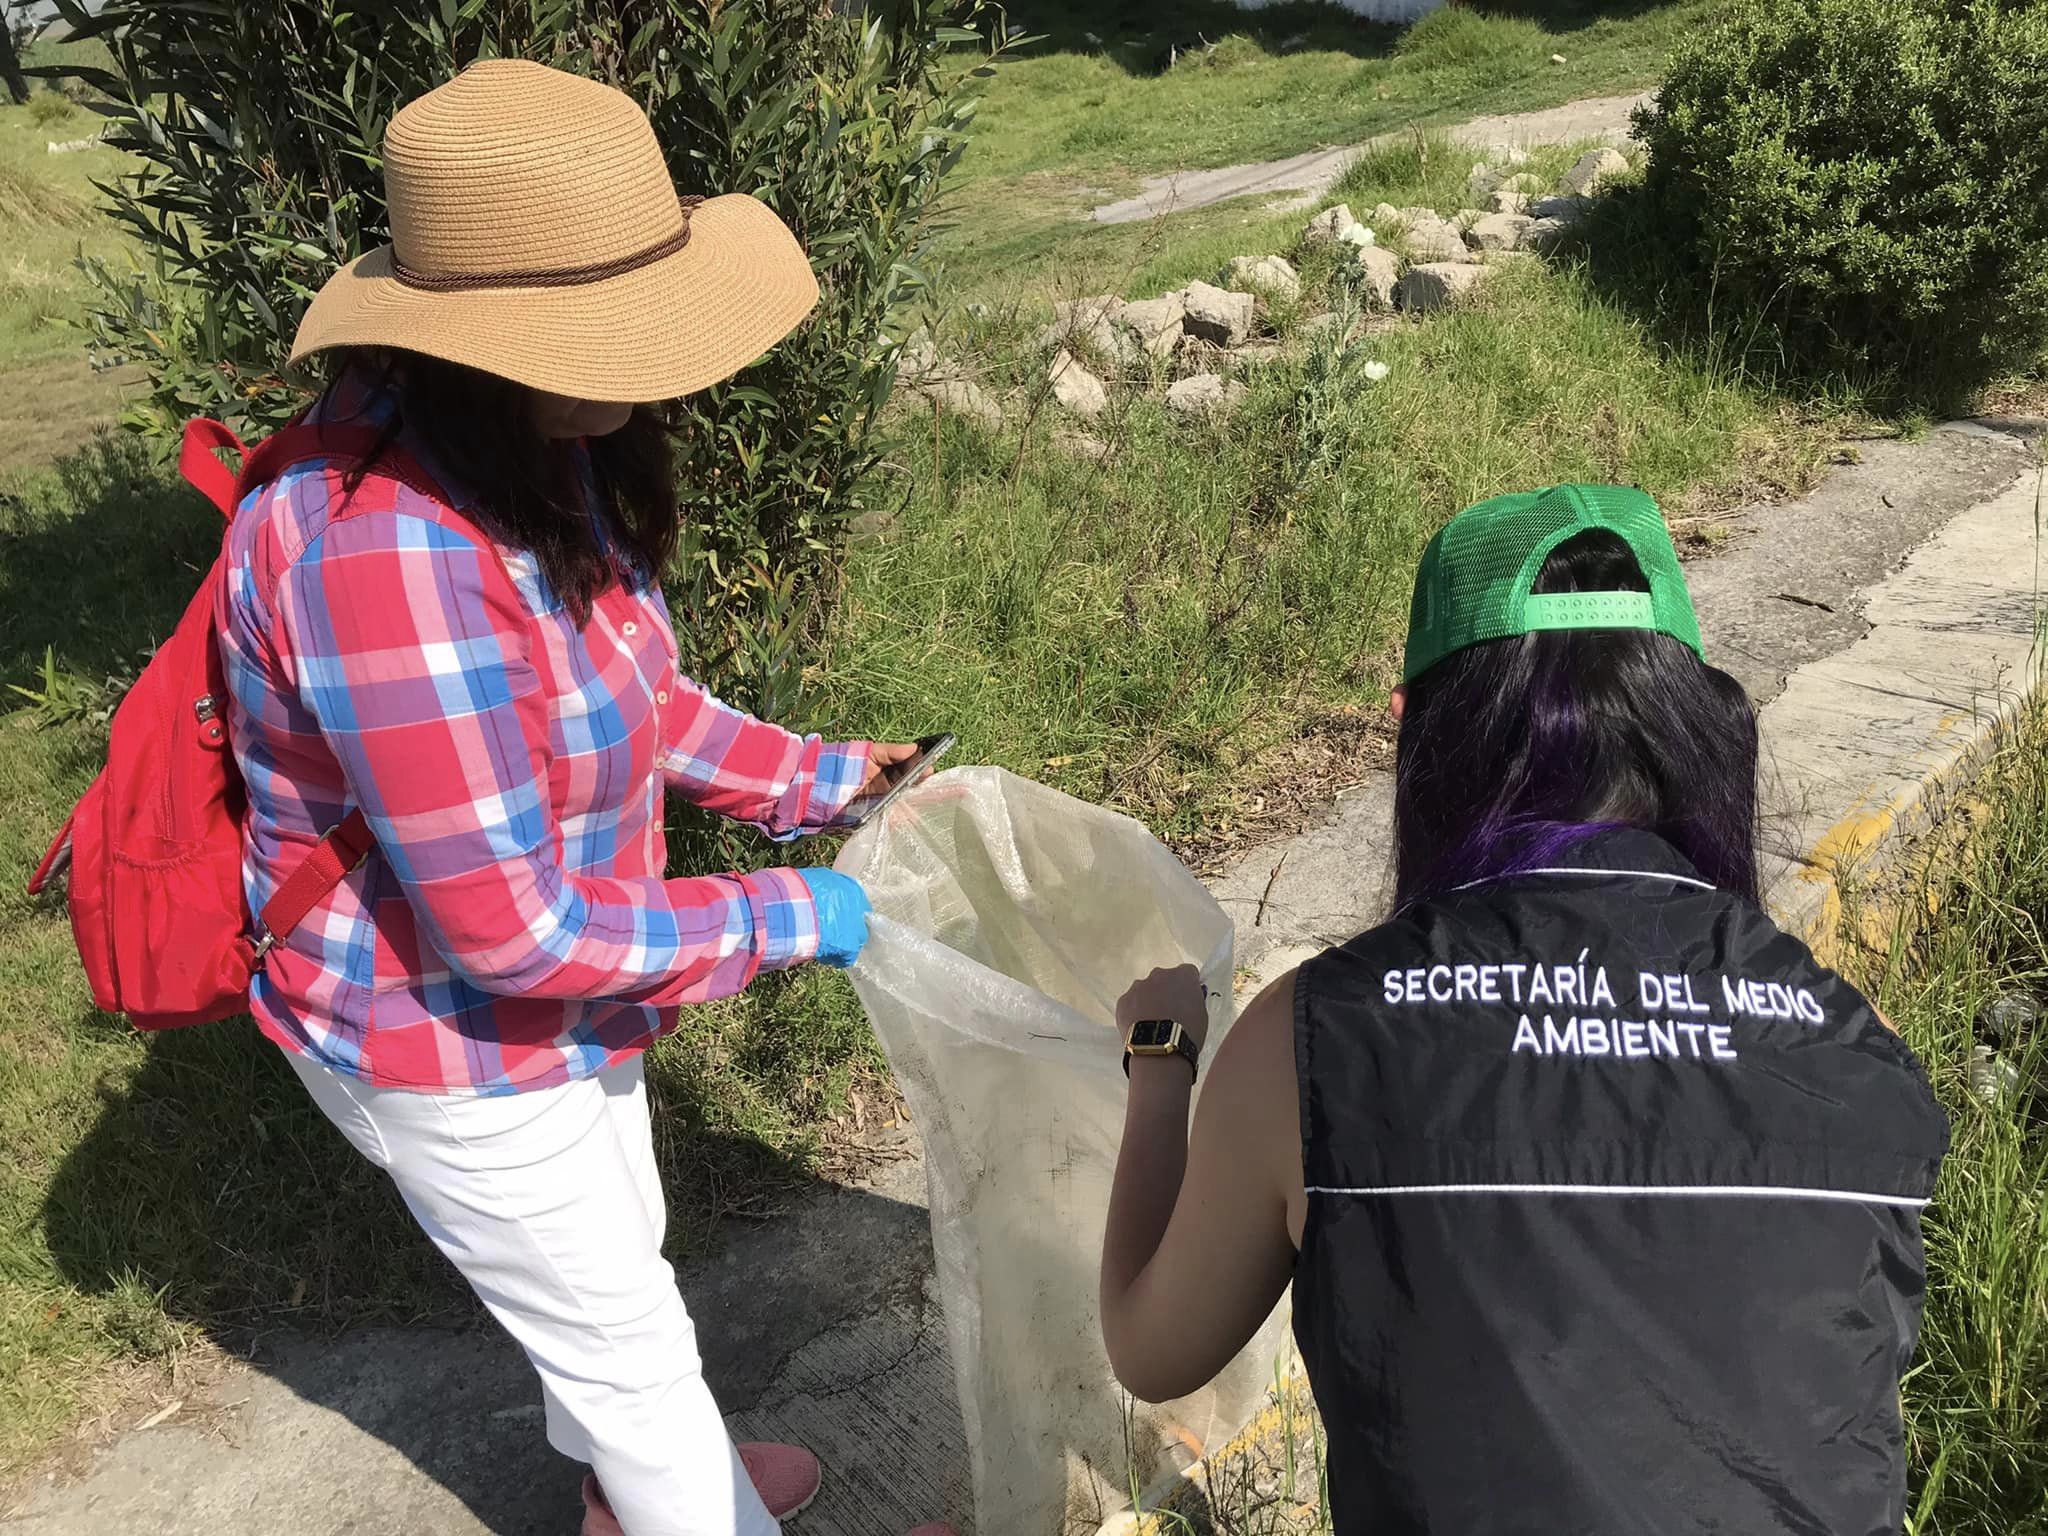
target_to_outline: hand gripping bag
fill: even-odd
[[[1115,1381],[1101,1343],[1097,1297],[1098,1262],[1127,1093],[1114,1005],[1129,982],[1158,965],[1197,963],[1212,994],[1208,1061],[1231,1017],[1233,925],[1172,853],[1134,821],[989,767],[946,772],[909,793],[849,840],[836,866],[865,885],[875,908],[867,947],[850,973],[924,1139],[936,1268],[972,1466],[978,1536],[1043,1536],[1090,1530],[1157,1478],[1218,1447],[1256,1411],[1286,1341],[1280,1312],[1208,1390],[1167,1406],[1133,1405]]]

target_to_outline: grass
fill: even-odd
[[[45,464],[78,445],[90,426],[118,413],[122,375],[95,372],[86,358],[83,335],[74,325],[83,312],[87,287],[74,264],[81,255],[112,255],[123,248],[122,238],[96,214],[93,181],[118,173],[127,156],[106,146],[52,155],[46,146],[96,135],[102,120],[77,101],[39,84],[27,104],[17,106],[0,94],[0,370],[9,386],[0,397],[0,467]],[[33,65],[53,62],[58,50],[40,45],[25,62]]]
[[[1419,547],[1456,508],[1501,491],[1574,479],[1642,484],[1678,515],[1706,514],[1759,488],[1801,485],[1823,457],[1825,426],[1691,355],[1662,349],[1643,321],[1606,298],[1581,267],[1525,262],[1502,273],[1481,304],[1416,323],[1395,323],[1341,349],[1330,334],[1254,374],[1246,406],[1228,426],[1191,428],[1168,418],[1153,391],[1124,393],[1095,433],[1122,446],[1107,467],[1061,450],[1051,410],[995,436],[952,417],[907,430],[898,467],[907,484],[901,513],[850,556],[839,624],[821,671],[836,718],[914,734],[943,727],[961,735],[963,760],[993,762],[1144,815],[1164,833],[1194,844],[1225,836],[1268,773],[1268,757],[1323,729],[1346,726],[1383,702]],[[1470,161],[1427,150],[1362,161],[1341,192],[1362,212],[1379,200],[1457,207]],[[1015,390],[1022,418],[1042,377],[1026,313],[998,312],[959,345],[987,388]],[[1124,292],[1139,293],[1214,272],[1223,255],[1276,248],[1276,239],[1168,245],[1148,256]],[[1329,267],[1304,261],[1311,297],[1277,319],[1283,331],[1320,302]],[[1385,364],[1384,380],[1367,379],[1366,362]]]
[[[2048,1531],[2048,710],[2036,709],[1989,766],[1949,825],[1949,849],[1902,903],[1881,949],[1861,948],[1845,967],[1912,1042],[1953,1122],[1952,1146],[1925,1228],[1930,1277],[1919,1353],[1905,1395],[1914,1483],[1908,1532],[1958,1536],[2011,1536]],[[2029,999],[2045,1011],[1995,1048],[2014,1081],[1989,1095],[1971,1073],[1997,1004]],[[1860,939],[1871,931],[1869,912],[1853,913],[1848,932]]]
[[[1043,289],[1072,267],[1116,267],[1128,229],[1081,222],[1090,206],[1129,194],[1146,175],[1290,155],[1322,145],[1357,144],[1382,133],[1638,90],[1655,79],[1673,42],[1718,7],[1714,0],[1609,7],[1573,0],[1441,12],[1409,30],[1363,22],[1332,7],[1290,4],[1252,12],[1215,2],[1166,7],[1126,0],[1105,7],[1055,3],[1015,6],[1012,20],[1046,39],[997,72],[979,118],[981,127],[948,198],[958,226],[946,244],[948,265],[964,294],[989,299]],[[1168,44],[1194,45],[1179,64],[1162,73],[1157,63]]]

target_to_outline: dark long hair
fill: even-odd
[[[1754,708],[1735,679],[1706,665],[1684,643],[1651,631],[1552,631],[1483,643],[1451,654],[1412,681],[1398,735],[1395,790],[1396,904],[1401,908],[1469,882],[1542,866],[1599,830],[1638,827],[1664,837],[1714,885],[1757,901],[1757,732]],[[1573,537],[1550,554],[1534,586],[1538,592],[1648,589],[1634,558],[1619,537],[1597,529]]]
[[[376,449],[352,473],[346,487],[351,491],[380,451],[404,432],[438,471],[449,476],[475,499],[466,512],[492,538],[532,553],[546,581],[580,624],[587,622],[595,597],[627,567],[657,578],[675,552],[680,532],[667,426],[654,410],[639,405],[621,430],[586,441],[599,494],[595,508],[585,502],[572,443],[546,437],[532,424],[532,391],[510,380],[448,361],[398,349],[338,349],[330,391],[348,386],[388,393],[396,403]]]

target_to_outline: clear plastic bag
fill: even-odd
[[[910,793],[848,841],[837,867],[863,881],[875,906],[868,946],[851,974],[924,1139],[935,1256],[973,1470],[978,1536],[1042,1536],[1094,1527],[1158,1477],[1214,1449],[1254,1412],[1284,1344],[1279,1314],[1209,1390],[1168,1406],[1131,1405],[1114,1380],[1100,1339],[1096,1272],[1127,1094],[1114,1003],[1131,981],[1156,966],[1196,962],[1211,991],[1210,1055],[1231,1017],[1233,926],[1201,884],[1138,823],[993,768],[946,772]]]

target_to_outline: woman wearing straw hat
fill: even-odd
[[[795,1446],[733,1446],[701,1376],[693,1326],[660,1251],[665,1223],[640,1057],[685,1004],[737,993],[761,972],[813,960],[849,964],[866,936],[860,888],[825,868],[664,880],[662,788],[784,839],[835,825],[853,798],[911,755],[908,747],[803,739],[723,706],[677,672],[677,647],[655,579],[679,536],[666,442],[657,417],[640,407],[721,381],[778,342],[810,311],[818,292],[803,250],[771,211],[747,195],[679,200],[645,115],[623,93],[528,62],[483,62],[401,110],[385,135],[385,172],[394,242],[339,271],[307,310],[292,357],[327,353],[332,384],[310,414],[320,447],[247,496],[236,516],[220,617],[234,747],[249,789],[245,882],[256,911],[322,839],[354,824],[368,856],[268,954],[252,992],[255,1017],[348,1140],[392,1177],[422,1227],[526,1352],[541,1377],[550,1442],[595,1469],[585,1484],[586,1534],[760,1536],[816,1493],[817,1461]]]

